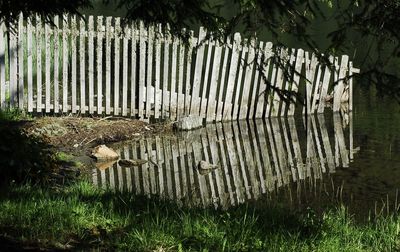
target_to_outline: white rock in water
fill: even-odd
[[[213,170],[219,168],[219,166],[214,164],[211,164],[203,160],[198,163],[198,167],[197,167],[199,171],[199,172],[201,175],[205,175],[209,173]]]
[[[175,129],[180,130],[190,130],[202,127],[203,125],[203,120],[201,117],[192,115],[189,115],[189,116],[181,118],[176,122],[174,124]]]
[[[119,158],[119,154],[117,153],[113,150],[104,145],[100,145],[96,147],[95,147],[92,152],[92,156],[96,158],[97,162],[98,161],[115,160]]]

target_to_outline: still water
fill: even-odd
[[[398,206],[397,191],[400,184],[400,117],[396,105],[389,102],[372,100],[363,97],[358,99],[353,114],[329,114],[300,118],[272,118],[265,120],[231,122],[212,124],[198,130],[171,135],[150,137],[113,146],[121,155],[121,159],[140,159],[149,161],[142,166],[122,167],[116,162],[112,164],[104,164],[93,170],[93,183],[100,187],[108,187],[117,190],[128,190],[134,194],[165,198],[184,206],[209,207],[226,209],[247,202],[260,205],[273,202],[283,203],[293,207],[306,207],[311,205],[322,208],[335,202],[344,203],[357,212],[378,211],[389,204],[391,212]],[[197,167],[200,161],[216,165],[216,169],[202,170]]]

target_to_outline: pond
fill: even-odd
[[[122,143],[112,146],[121,153],[121,159],[140,159],[149,161],[142,166],[122,167],[117,162],[103,165],[93,170],[93,183],[100,187],[108,187],[118,190],[128,190],[135,194],[168,199],[189,207],[210,207],[226,209],[247,202],[259,205],[267,203],[280,203],[294,207],[303,207],[312,206],[316,208],[339,202],[347,205],[356,212],[380,211],[381,209],[392,210],[397,206],[397,190],[400,180],[400,160],[399,115],[396,105],[385,101],[370,101],[367,95],[358,99],[354,112],[346,115],[329,114],[300,118],[272,118],[265,120],[229,122],[209,124],[204,128],[189,132],[182,132],[172,136],[156,136],[142,139],[138,141]],[[200,160],[218,167],[208,170],[199,169]]]

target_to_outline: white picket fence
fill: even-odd
[[[195,38],[191,31],[188,44],[169,34],[167,26],[158,25],[145,27],[142,21],[121,27],[120,18],[90,16],[86,19],[67,15],[61,17],[55,16],[53,20],[55,26],[45,24],[41,18],[27,19],[21,15],[16,33],[8,33],[3,23],[0,28],[0,108],[18,108],[29,112],[48,113],[73,113],[105,115],[120,115],[148,119],[169,118],[174,120],[185,115],[199,115],[209,122],[216,121],[294,115],[296,109],[301,108],[303,113],[323,112],[325,107],[325,98],[331,90],[335,88],[333,106],[334,111],[339,111],[343,92],[349,92],[350,110],[352,109],[352,79],[344,79],[360,70],[353,68],[348,56],[329,58],[336,66],[332,74],[332,69],[318,61],[317,56],[299,49],[290,49],[282,48],[275,50],[272,43],[253,40],[242,40],[239,32],[223,43],[206,37],[206,32],[202,27]],[[296,93],[305,86],[306,106],[285,103],[276,91],[268,92],[267,82],[279,89]]]

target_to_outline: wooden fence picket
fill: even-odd
[[[111,26],[112,18],[107,16],[106,21],[106,28],[105,32],[106,42],[105,46],[106,52],[106,60],[105,64],[106,64],[105,68],[106,72],[106,76],[105,87],[106,85],[105,92],[105,112],[108,116],[111,112],[111,60],[111,43],[112,33]]]
[[[4,57],[0,57],[0,108],[4,109],[7,107],[6,98],[6,88],[7,90],[6,83],[6,72],[5,61],[6,57],[5,44],[7,40],[6,37],[5,23],[1,23],[0,26],[0,55],[4,55]]]
[[[55,16],[54,19],[54,25],[55,25],[53,29],[54,35],[53,37],[54,41],[54,52],[53,56],[54,62],[54,74],[53,78],[54,82],[53,84],[54,100],[54,113],[59,113],[60,106],[58,105],[60,104],[59,97],[59,64],[60,60],[59,47],[60,49],[59,40],[59,30],[60,32],[59,25],[59,16]]]
[[[80,77],[80,112],[85,115],[86,109],[86,56],[86,48],[85,44],[86,38],[85,33],[86,25],[84,17],[83,16],[80,20],[79,39],[79,55]]]
[[[198,47],[196,51],[195,69],[194,78],[192,86],[191,101],[190,114],[194,115],[198,115],[199,111],[200,97],[199,98],[201,81],[202,74],[205,45],[204,46],[206,35],[206,30],[202,27],[200,27],[199,32],[199,33],[196,45]]]
[[[33,106],[34,108],[33,101],[33,59],[32,54],[33,56],[32,46],[33,42],[32,37],[32,19],[28,17],[27,24],[27,108],[28,112],[33,112]],[[4,55],[4,40],[2,41],[3,38],[3,34],[1,30],[0,32],[0,55]],[[3,61],[5,57],[1,57],[0,62],[0,68],[4,67]],[[1,68],[0,73],[0,78],[5,78],[5,72],[3,73]],[[1,84],[0,85],[2,85],[3,81],[1,80]],[[4,97],[1,95],[0,93],[0,97]]]
[[[72,111],[70,111],[74,114],[77,110],[77,99],[76,101],[77,95],[77,87],[76,89],[77,81],[77,54],[76,50],[77,46],[76,41],[77,34],[76,19],[76,15],[75,15],[71,17],[70,35],[71,33],[71,54],[72,52],[71,61],[71,99],[72,105],[71,103]]]
[[[97,93],[97,113],[98,115],[102,115],[103,111],[103,44],[104,30],[103,17],[98,15],[97,19],[96,44],[96,65]]]
[[[89,95],[88,93],[89,102],[88,106],[89,110],[89,113],[92,114],[95,112],[94,107],[94,20],[93,16],[89,16],[88,19],[88,49],[88,89]]]
[[[24,44],[24,40],[25,28],[23,22],[24,22],[24,18],[22,13],[21,12],[19,16],[18,27],[18,78],[18,90],[17,88],[18,96],[18,108],[21,110],[25,109],[24,108],[24,78],[24,49],[25,51]]]
[[[114,17],[114,81],[113,85],[114,99],[114,106],[113,104],[114,110],[114,115],[119,115],[120,113],[119,108],[120,110],[120,104],[119,100],[120,96],[120,32],[121,34],[120,18],[116,17],[115,19]]]
[[[153,68],[152,70],[153,64],[153,46],[154,32],[154,28],[153,26],[149,26],[146,32],[147,32],[147,70],[146,79],[147,77],[146,84],[146,102],[145,100],[146,108],[146,119],[150,118],[150,114],[152,103],[154,99],[153,84],[152,80],[153,78]]]
[[[122,93],[122,116],[127,116],[128,110],[128,45],[130,34],[130,28],[127,26],[124,27],[123,47],[122,56],[123,54],[122,69],[123,69],[122,74],[122,86],[123,84]]]

